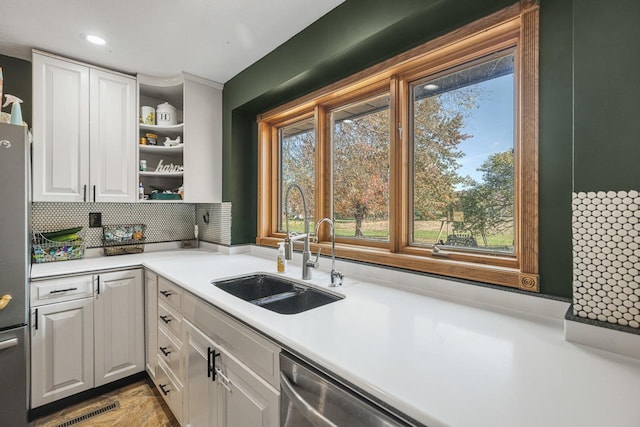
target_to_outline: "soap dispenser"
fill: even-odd
[[[280,273],[284,273],[286,270],[286,262],[285,253],[284,242],[280,242],[278,245],[279,247],[279,251],[277,257],[277,272]]]

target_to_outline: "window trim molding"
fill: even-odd
[[[380,245],[370,240],[352,242],[347,239],[336,239],[336,257],[507,286],[535,292],[539,291],[538,256],[538,164],[539,8],[536,1],[523,0],[515,4],[307,95],[258,115],[258,232],[256,245],[276,246],[285,236],[277,231],[278,175],[277,170],[278,152],[277,127],[313,115],[316,121],[316,164],[323,166],[316,169],[316,212],[323,216],[330,216],[330,193],[331,183],[330,144],[325,142],[330,134],[328,114],[331,108],[385,90],[390,92],[390,127],[395,130],[390,134],[390,183],[389,242]],[[480,57],[485,53],[515,46],[517,77],[515,91],[516,105],[515,186],[516,190],[514,235],[516,239],[513,256],[443,251],[436,255],[431,248],[410,246],[408,225],[410,184],[407,165],[409,161],[408,144],[409,132],[400,132],[410,126],[406,102],[399,102],[409,97],[410,82],[428,73],[436,73]],[[321,247],[325,255],[330,249],[328,227],[322,227],[319,238],[321,243],[311,245],[316,252]]]

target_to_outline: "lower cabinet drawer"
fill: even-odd
[[[182,315],[172,307],[163,303],[158,302],[158,324],[168,329],[180,340],[182,339]]]
[[[177,380],[182,384],[184,384],[184,379],[182,375],[181,356],[181,350],[182,346],[179,340],[172,336],[170,332],[165,330],[162,326],[158,330],[158,359],[162,360]]]
[[[168,373],[168,368],[162,360],[158,360],[155,382],[158,389],[174,415],[180,424],[182,423],[182,404],[183,392],[182,388]]]
[[[34,307],[46,304],[93,297],[94,289],[94,275],[85,275],[83,276],[72,277],[57,279],[52,279],[40,281],[33,281],[30,285],[30,306]]]

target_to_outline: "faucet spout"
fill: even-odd
[[[302,280],[310,280],[312,276],[311,268],[317,268],[317,257],[315,262],[311,260],[309,237],[309,220],[304,192],[298,184],[292,183],[287,188],[285,195],[285,216],[286,226],[285,249],[285,257],[288,261],[292,259],[293,240],[304,239],[304,247],[302,255]],[[289,215],[289,197],[290,191],[294,188],[298,190],[302,199],[304,215],[304,234],[293,237],[289,230],[289,223],[288,219]]]

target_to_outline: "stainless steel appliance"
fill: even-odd
[[[280,381],[281,385],[280,406],[280,426],[285,427],[388,427],[415,425],[398,418],[351,391],[328,376],[295,357],[283,351],[280,356]]]
[[[29,256],[28,217],[28,170],[29,150],[26,127],[16,125],[0,124],[0,308],[0,404],[0,426],[27,426],[27,385],[28,381],[27,358],[27,301]]]

